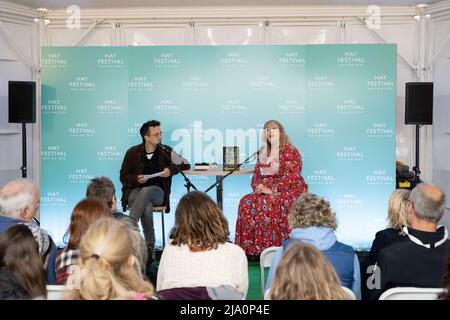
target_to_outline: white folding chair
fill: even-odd
[[[350,300],[356,300],[356,297],[353,291],[350,289],[346,287],[342,287],[344,286],[341,287],[346,294],[350,297]]]
[[[271,288],[270,288],[266,291],[265,291],[263,299],[266,300],[271,300],[271,295],[270,297],[271,292]]]
[[[445,290],[441,288],[428,288],[406,287],[398,287],[396,288],[392,288],[387,290],[380,296],[379,300],[436,300],[437,296]]]
[[[274,257],[277,250],[278,249],[282,247],[274,246],[273,247],[265,248],[267,249],[263,250],[260,256],[260,265],[261,285],[261,297],[264,297],[265,277],[265,275],[264,268],[269,267],[270,267],[272,261]]]
[[[64,292],[67,290],[67,287],[63,285],[47,285],[47,300],[62,300]]]

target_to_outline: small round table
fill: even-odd
[[[216,181],[215,185],[216,187],[216,191],[217,203],[220,209],[223,210],[222,198],[223,196],[223,184],[222,177],[228,174],[232,170],[223,170],[222,165],[218,165],[217,168],[212,168],[205,170],[196,170],[194,169],[182,171],[187,175],[206,176],[216,176]],[[236,171],[231,174],[231,176],[235,175],[252,174],[254,173],[254,166],[247,165],[243,165]]]

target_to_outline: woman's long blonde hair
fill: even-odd
[[[270,298],[274,300],[349,300],[350,298],[343,290],[337,275],[334,269],[327,259],[318,249],[311,245],[294,241],[284,253],[276,271],[273,285],[270,290]]]
[[[402,228],[409,225],[407,220],[408,212],[408,204],[410,191],[403,189],[396,189],[391,195],[389,199],[388,208],[388,213],[389,227],[394,228],[392,229],[400,230],[400,234],[403,234]]]
[[[71,274],[68,279],[68,285],[76,287],[66,295],[68,299],[97,300],[123,299],[132,298],[134,293],[139,293],[149,298],[153,295],[153,286],[148,282],[144,281],[141,275],[137,269],[133,254],[132,239],[129,233],[127,226],[121,222],[113,218],[102,218],[94,222],[84,235],[79,246],[79,252],[81,261],[78,271]]]
[[[279,151],[281,152],[285,148],[287,144],[292,144],[292,143],[288,135],[287,135],[283,126],[279,121],[275,120],[268,120],[263,127],[265,131],[269,125],[272,124],[276,125],[279,130]],[[271,145],[269,141],[267,139],[264,132],[262,146],[267,152],[267,156],[271,155],[272,150],[271,149]]]

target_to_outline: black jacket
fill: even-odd
[[[381,251],[377,260],[377,264],[380,274],[380,288],[369,290],[369,299],[378,299],[383,292],[394,287],[411,287],[434,288],[442,288],[443,284],[443,278],[446,258],[450,247],[450,242],[448,239],[437,247],[433,245],[444,239],[444,235],[445,227],[441,227],[435,232],[426,232],[408,228],[410,234],[417,238],[424,244],[431,244],[430,249],[415,243],[408,238],[407,241],[399,241],[387,247]]]
[[[361,286],[362,298],[365,299],[367,298],[367,287],[366,283],[367,279],[370,274],[367,273],[367,268],[377,262],[378,257],[381,250],[399,241],[410,240],[404,235],[400,235],[400,230],[391,228],[388,228],[377,232],[374,239],[369,253],[365,257],[361,264]]]
[[[120,180],[122,184],[122,195],[121,199],[123,211],[126,212],[128,205],[128,198],[133,188],[144,186],[137,182],[137,176],[143,174],[145,155],[145,149],[144,144],[139,144],[128,149],[123,160],[120,172]],[[170,168],[171,176],[167,178],[162,178],[162,186],[164,193],[164,200],[162,205],[166,207],[166,212],[170,212],[170,197],[172,177],[179,172],[174,164],[171,160],[172,159],[176,162],[179,169],[182,170],[190,170],[190,165],[187,160],[178,155],[170,146],[162,145],[169,151],[167,152],[160,150],[159,161],[159,168],[161,172],[166,168]],[[168,158],[160,153],[165,152]]]
[[[0,268],[0,300],[26,300],[31,299],[30,295],[26,291],[20,283],[13,274],[4,268]]]

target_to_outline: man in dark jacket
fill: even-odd
[[[172,176],[177,174],[181,170],[188,170],[190,167],[189,163],[169,147],[161,144],[162,139],[162,135],[159,121],[152,120],[143,124],[140,129],[140,134],[142,138],[142,143],[129,148],[125,155],[120,172],[120,178],[122,185],[122,205],[124,213],[129,208],[131,217],[137,221],[141,220],[144,236],[148,247],[149,255],[149,260],[154,257],[155,235],[153,225],[153,206],[166,206],[166,212],[170,212],[170,196]],[[154,177],[147,177],[150,175],[157,175]]]
[[[383,292],[393,287],[412,287],[441,288],[443,284],[443,278],[446,256],[450,247],[450,243],[448,239],[448,233],[445,227],[437,225],[444,212],[445,206],[445,195],[441,189],[432,185],[420,183],[411,191],[408,212],[408,219],[411,227],[404,227],[403,230],[407,236],[407,240],[397,242],[381,250],[375,271],[373,287],[369,292],[369,299],[378,299]]]

